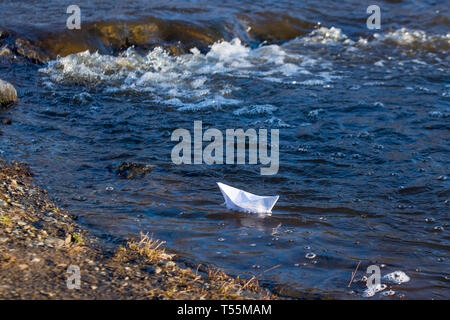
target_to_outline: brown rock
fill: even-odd
[[[117,171],[117,174],[125,178],[129,179],[133,179],[138,177],[142,177],[147,174],[151,172],[155,167],[154,165],[126,162],[123,162],[120,166]]]
[[[43,63],[46,61],[46,57],[42,54],[40,52],[39,48],[30,43],[29,41],[21,39],[17,39],[15,43],[15,45],[17,53],[24,57],[29,59],[30,60],[34,63],[39,64]]]
[[[5,46],[1,47],[0,50],[0,56],[7,56],[11,55],[12,52],[11,51],[6,44]]]
[[[17,101],[17,94],[16,90],[13,85],[7,82],[0,79],[0,106],[2,106],[7,105],[16,101]]]

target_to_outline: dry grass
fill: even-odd
[[[145,235],[141,232],[140,234],[141,238],[138,242],[134,241],[130,241],[126,244],[128,244],[128,248],[138,253],[142,256],[146,257],[152,263],[156,262],[167,261],[172,260],[175,255],[173,254],[167,254],[165,248],[160,247],[167,242],[159,240],[154,240],[153,236],[149,237],[147,232]]]
[[[6,216],[0,216],[0,224],[6,226],[8,226],[12,222],[10,218]]]

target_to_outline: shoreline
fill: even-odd
[[[230,276],[220,270],[199,265],[195,268],[188,266],[169,250],[164,247],[164,242],[142,234],[140,240],[132,240],[122,244],[116,249],[107,248],[102,242],[76,223],[76,217],[50,200],[47,191],[38,187],[33,184],[33,172],[23,163],[14,162],[8,163],[0,158],[0,299],[188,299],[192,300],[207,299],[275,299],[276,297],[266,289],[259,286],[256,277],[245,279]],[[75,277],[74,269],[80,268],[79,289]]]

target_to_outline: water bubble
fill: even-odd
[[[382,292],[381,295],[386,296],[391,296],[395,295],[395,290],[394,292],[391,288],[389,291]]]
[[[399,174],[394,172],[390,173],[390,176],[399,176]]]
[[[385,149],[384,148],[384,146],[380,144],[374,144],[374,149],[379,150]]]
[[[334,158],[338,158],[340,159],[345,158],[345,154],[341,152],[335,152],[337,153],[333,153],[332,156]]]
[[[358,138],[368,138],[370,137],[370,133],[368,131],[364,131],[357,134]]]
[[[311,252],[308,253],[304,256],[308,259],[314,259],[316,256],[317,255]]]
[[[314,110],[313,110],[308,113],[308,117],[311,118],[316,118],[318,117],[320,113],[324,112],[324,110],[322,109],[316,109]]]
[[[282,223],[278,224],[278,226],[274,228],[272,228],[272,234],[270,234],[274,236],[278,234],[279,234],[279,228],[283,225],[281,224]]]
[[[428,115],[431,117],[436,118],[441,118],[443,116],[442,112],[438,111],[431,111],[429,113],[428,111]]]

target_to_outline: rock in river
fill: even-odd
[[[154,165],[140,164],[139,163],[123,162],[120,166],[117,171],[117,174],[125,178],[130,179],[136,178],[138,177],[142,177],[148,173],[150,173],[155,167]]]

